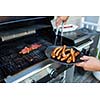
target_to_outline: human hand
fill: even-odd
[[[62,22],[66,22],[68,20],[69,16],[58,16],[56,20],[56,26],[59,26]]]
[[[77,67],[81,67],[85,70],[90,71],[100,71],[100,62],[97,58],[89,56],[84,56],[79,59],[83,60],[84,60],[84,61],[76,64]]]

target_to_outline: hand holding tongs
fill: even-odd
[[[61,33],[60,37],[61,35],[60,44],[61,45],[62,45],[62,41],[63,37],[62,39],[63,35],[64,23],[65,22],[62,22]],[[59,25],[56,29],[56,34],[55,32],[56,35],[54,45],[57,45],[58,34],[60,26],[59,28]]]

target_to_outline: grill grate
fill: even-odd
[[[9,75],[13,75],[28,67],[30,67],[30,66],[40,62],[46,59],[48,57],[46,57],[44,52],[47,47],[52,45],[51,43],[47,42],[48,41],[42,39],[38,37],[38,38],[33,39],[28,41],[29,40],[25,41],[22,41],[22,40],[18,42],[16,42],[15,46],[13,42],[13,44],[9,44],[1,46],[0,47],[0,74],[1,75],[3,76],[3,77],[7,77]],[[42,44],[42,47],[38,48],[38,49],[33,51],[28,54],[24,55],[20,55],[18,52],[26,46],[33,44],[35,43]],[[2,78],[1,76],[0,76],[0,78]],[[3,73],[1,72],[3,71]],[[5,74],[3,75],[2,74],[3,74]]]

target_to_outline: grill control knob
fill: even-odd
[[[47,70],[51,78],[56,78],[58,74],[55,68],[51,67],[47,68]]]

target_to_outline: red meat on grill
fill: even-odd
[[[34,50],[39,48],[43,45],[39,44],[35,44],[37,43],[33,44],[28,47],[24,47],[19,53],[20,54],[25,54],[29,53]]]

